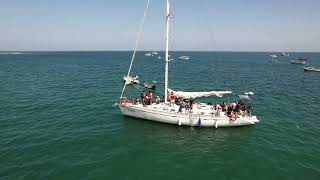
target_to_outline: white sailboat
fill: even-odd
[[[277,59],[277,55],[273,54],[269,55],[271,57],[271,60],[268,61],[271,62],[276,63],[277,62],[276,57]]]
[[[290,50],[286,49],[281,53],[281,56],[286,56],[287,58],[290,54],[289,55],[289,51]]]
[[[229,115],[221,110],[221,107],[211,105],[204,103],[197,103],[193,104],[192,102],[194,98],[214,96],[221,97],[226,94],[231,94],[231,91],[220,91],[198,92],[192,92],[174,91],[168,88],[168,83],[169,79],[168,72],[168,68],[170,60],[169,55],[169,42],[170,20],[170,0],[166,0],[167,5],[166,12],[166,40],[165,63],[165,71],[164,75],[165,79],[165,83],[164,92],[165,96],[164,101],[153,103],[146,105],[146,103],[140,103],[135,101],[131,101],[127,98],[123,96],[126,87],[125,83],[122,91],[118,105],[123,115],[153,121],[178,125],[206,127],[213,127],[217,128],[220,127],[237,126],[252,125],[260,121],[255,116],[251,116],[251,112],[242,114],[233,112],[230,111]],[[189,107],[185,106],[184,102],[177,106],[174,102],[174,98],[183,98],[188,100]],[[149,3],[149,0],[148,0],[144,15],[145,18]],[[129,76],[131,67],[134,58],[132,58],[128,73]],[[144,22],[144,17],[142,23]]]
[[[181,56],[177,58],[181,59],[179,60],[190,60],[190,56]]]

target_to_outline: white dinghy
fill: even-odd
[[[253,92],[249,91],[250,92],[246,92],[242,95],[238,95],[239,99],[244,100],[252,100],[252,98],[254,94]]]
[[[138,76],[133,77],[128,75],[126,76],[125,77],[124,75],[123,80],[126,85],[132,84],[133,85],[139,84],[140,83],[138,79]]]
[[[171,124],[188,126],[211,127],[216,127],[214,128],[223,127],[238,126],[253,125],[259,121],[256,116],[252,116],[252,111],[248,111],[248,113],[237,107],[241,105],[239,104],[233,103],[229,105],[212,105],[205,103],[194,103],[194,98],[215,96],[217,97],[221,97],[227,94],[231,94],[231,91],[217,91],[195,92],[191,92],[175,91],[168,88],[168,83],[169,79],[168,72],[168,68],[170,60],[169,51],[170,11],[170,0],[166,0],[167,4],[166,13],[166,49],[165,53],[164,92],[165,97],[161,101],[158,97],[154,103],[152,101],[152,95],[148,94],[151,96],[142,95],[141,102],[138,102],[137,99],[131,100],[123,96],[127,84],[124,85],[118,105],[123,115],[153,121]],[[137,39],[136,48],[141,34],[144,21],[149,4],[149,0],[148,0],[140,28],[140,32]],[[131,67],[133,62],[136,49],[135,47],[128,72],[130,76]],[[174,102],[178,99],[182,100],[178,103]],[[149,100],[145,100],[145,97],[149,97]]]

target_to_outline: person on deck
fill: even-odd
[[[236,103],[236,106],[234,110],[236,112],[240,112],[241,106],[239,103]]]
[[[142,105],[145,105],[145,95],[146,97],[145,91],[142,91],[141,94],[141,101]]]
[[[228,116],[232,113],[233,109],[233,107],[234,106],[231,105],[227,106],[226,111],[226,112]]]
[[[165,101],[165,96],[164,96],[160,99],[160,103],[164,103]]]
[[[218,116],[219,118],[220,114],[221,108],[220,104],[216,104],[215,108],[216,110],[216,116]]]
[[[226,110],[226,106],[224,101],[221,106],[222,110],[222,112],[225,112]]]
[[[142,98],[141,98],[143,106],[147,105],[146,104],[146,94],[144,90],[142,93]]]
[[[190,99],[190,112],[192,112],[193,108],[194,100],[192,99]]]
[[[146,95],[145,103],[146,105],[150,105],[150,96],[148,92]]]
[[[152,105],[152,101],[153,95],[151,91],[150,90],[148,94],[149,98],[149,105]]]
[[[190,107],[190,102],[187,98],[185,101],[185,108],[186,112],[189,111]]]
[[[136,105],[138,100],[137,99],[139,98],[135,97],[134,97],[133,101],[133,105]]]
[[[221,108],[220,104],[216,104],[215,109],[217,112],[219,110],[220,112]]]
[[[232,110],[235,110],[237,104],[234,102],[232,104],[231,102]]]
[[[174,106],[176,97],[174,95],[172,91],[170,95],[170,100],[171,106]]]
[[[155,103],[158,104],[162,101],[161,100],[158,95],[155,100]]]
[[[182,101],[181,100],[179,108],[179,112],[183,112],[182,111],[185,107],[185,103],[186,102]]]

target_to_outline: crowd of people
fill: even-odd
[[[140,99],[136,97],[133,100],[133,104],[137,104],[140,103],[144,106],[151,105],[153,102],[153,95],[151,91],[150,90],[147,94],[145,91],[142,91],[140,97]]]
[[[230,103],[226,103],[224,102],[221,104],[215,103],[217,104],[211,106],[215,111],[215,116],[220,116],[221,111],[222,112],[229,116],[233,115],[252,116],[253,110],[251,106],[245,106],[241,99],[240,101]],[[189,99],[177,98],[172,92],[167,94],[167,101],[171,107],[172,106],[176,105],[180,107],[179,108],[178,112],[191,112],[193,111],[193,107],[195,103],[193,99]],[[133,100],[133,104],[137,104],[140,103],[144,106],[152,105],[153,101],[153,94],[150,90],[147,94],[145,91],[141,91],[140,98],[135,97]],[[159,96],[156,96],[154,103],[157,104],[163,103],[165,98],[164,95],[161,99]],[[201,109],[200,104],[198,104],[198,108]]]
[[[217,103],[215,104],[214,108],[216,111],[216,116],[220,116],[220,112],[224,112],[227,116],[229,116],[233,114],[244,115],[242,116],[247,116],[247,115],[251,117],[253,112],[253,110],[251,106],[247,106],[246,108],[245,104],[241,101],[243,100],[239,100],[239,101],[227,104],[228,103],[223,102],[221,105]]]
[[[133,104],[136,104],[141,103],[143,106],[152,105],[153,102],[157,104],[163,103],[165,98],[164,95],[161,99],[159,96],[156,96],[155,101],[153,101],[153,95],[152,91],[148,91],[148,93],[147,93],[144,91],[142,91],[140,95],[140,98],[136,97],[133,100]]]
[[[140,98],[136,97],[132,100],[133,104],[136,104],[141,103],[143,106],[152,105],[153,102],[157,104],[163,103],[165,99],[164,95],[161,99],[159,96],[156,96],[155,101],[153,101],[153,95],[152,91],[148,91],[148,93],[147,93],[144,91],[142,91],[140,95]],[[180,99],[176,98],[173,94],[174,93],[168,93],[167,100],[172,107],[175,104],[180,104]]]

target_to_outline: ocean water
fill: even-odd
[[[301,57],[308,58],[310,65],[320,66],[320,53],[291,53],[290,57],[278,57],[278,63],[268,63],[270,53],[246,52],[171,52],[173,57],[184,55],[192,56],[190,61],[173,60],[170,64],[170,87],[177,90],[231,90],[235,94],[222,98],[207,98],[201,100],[209,102],[235,101],[237,95],[249,90],[255,93],[253,102],[254,112],[262,122],[252,126],[233,128],[205,128],[201,129],[163,124],[122,116],[118,108],[113,106],[118,99],[122,88],[122,76],[126,74],[132,52],[23,52],[20,54],[0,53],[0,179],[244,179],[248,180],[253,179],[320,179],[320,73],[304,73],[301,65],[291,65],[289,60]],[[144,56],[144,52],[138,52],[132,71],[138,75],[141,82],[156,80],[158,85],[156,94],[162,95],[164,60]],[[125,95],[131,97],[138,95],[138,90],[129,86]]]

